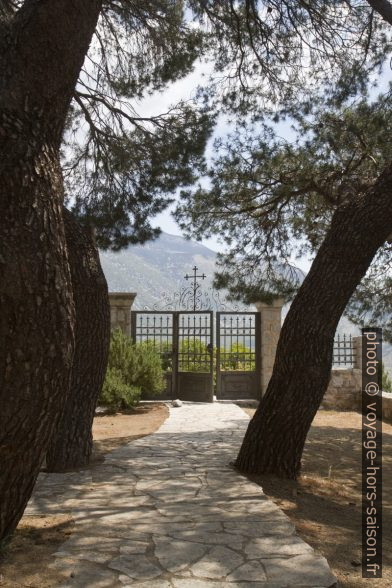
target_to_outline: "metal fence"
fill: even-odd
[[[345,367],[350,368],[354,366],[356,354],[355,353],[355,349],[353,343],[353,339],[352,335],[344,335],[337,335],[334,340],[333,357],[333,367]]]

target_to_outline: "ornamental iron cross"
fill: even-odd
[[[196,311],[197,302],[196,301],[197,296],[197,292],[200,287],[199,283],[197,281],[197,277],[203,280],[207,277],[204,273],[201,275],[197,275],[198,267],[194,265],[193,270],[193,276],[188,274],[188,272],[185,276],[185,280],[193,279],[192,285],[193,289],[193,310]]]

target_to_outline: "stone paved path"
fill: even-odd
[[[71,511],[76,522],[75,531],[55,554],[54,566],[65,576],[61,587],[204,588],[236,588],[331,587],[336,581],[325,559],[315,554],[310,546],[296,536],[294,527],[278,507],[264,495],[259,487],[238,474],[227,465],[235,455],[249,419],[239,407],[232,404],[186,404],[180,408],[170,408],[170,416],[155,434],[135,441],[110,453],[103,464],[91,471],[77,473],[41,475],[28,510],[29,514],[45,512],[61,513]]]

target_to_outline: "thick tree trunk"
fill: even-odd
[[[92,426],[97,400],[101,391],[107,365],[110,337],[110,313],[107,283],[101,267],[98,251],[92,231],[82,227],[68,210],[64,209],[65,229],[75,308],[75,351],[72,369],[70,392],[60,423],[54,432],[46,458],[46,464],[48,471],[58,472],[88,465],[92,448]]]
[[[62,179],[55,153],[48,151],[35,159],[35,171],[20,165],[7,172],[3,169],[0,173],[0,445],[0,538],[6,537],[12,532],[19,520],[30,496],[49,440],[66,396],[73,353],[73,307],[62,217]],[[0,159],[5,153],[0,148]]]
[[[245,473],[272,473],[282,477],[296,479],[300,471],[302,453],[308,431],[328,385],[332,362],[334,336],[338,323],[351,296],[365,274],[378,249],[383,245],[392,231],[392,166],[383,173],[375,187],[365,195],[337,210],[333,218],[330,229],[291,307],[282,327],[272,376],[265,395],[248,427],[243,443],[236,461],[236,468]]]
[[[14,17],[2,27],[0,38],[0,407],[0,542],[13,533],[30,496],[44,455],[63,408],[68,391],[74,344],[73,329],[74,313],[62,215],[63,197],[63,184],[59,161],[59,149],[66,116],[78,76],[96,24],[101,4],[96,0],[26,0]]]

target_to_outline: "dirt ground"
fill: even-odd
[[[392,588],[392,426],[383,422],[383,578],[367,580],[361,577],[361,430],[362,415],[355,412],[340,412],[320,410],[314,420],[306,443],[303,460],[302,476],[297,483],[286,481],[270,476],[252,478],[262,486],[266,495],[272,498],[291,519],[295,525],[300,536],[320,553],[326,557],[342,588],[363,588],[370,585],[375,588]],[[255,409],[244,409],[251,416],[255,413]]]
[[[0,588],[52,588],[58,585],[63,579],[53,570],[48,569],[48,564],[53,561],[51,555],[67,538],[72,532],[74,524],[70,515],[61,516],[24,516],[21,520],[11,542],[0,555]],[[104,459],[104,455],[121,445],[152,433],[158,429],[168,416],[168,410],[166,406],[157,404],[143,405],[125,413],[95,417],[93,426],[94,446],[91,467],[93,468]]]
[[[96,416],[93,425],[93,430],[94,446],[92,459],[94,463],[103,461],[105,454],[124,444],[150,434],[157,430],[166,419],[169,414],[168,408],[164,405],[160,404],[149,404],[147,405],[142,405],[128,412],[118,413],[114,415]]]

